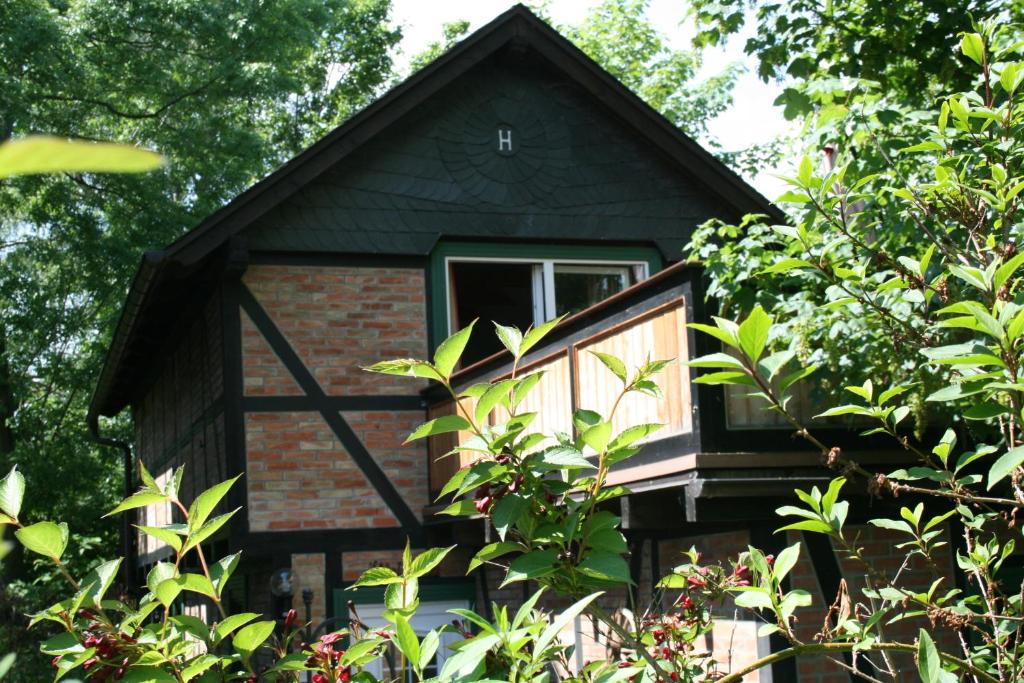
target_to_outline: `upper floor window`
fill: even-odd
[[[478,317],[487,326],[470,340],[463,358],[464,364],[476,361],[501,350],[501,344],[489,329],[491,321],[515,325],[521,329],[542,323],[557,316],[576,313],[617,293],[650,275],[649,261],[606,259],[599,260],[510,258],[494,257],[450,256],[444,259],[446,280],[447,326],[449,331],[460,329]]]

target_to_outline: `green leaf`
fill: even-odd
[[[980,65],[984,63],[985,56],[984,42],[981,36],[976,33],[964,33],[962,38],[960,47],[963,54],[976,63]]]
[[[738,332],[738,340],[741,349],[751,361],[756,362],[760,359],[766,345],[772,323],[772,317],[767,314],[759,304],[751,312],[745,320],[740,324]]]
[[[566,469],[597,468],[580,451],[571,446],[553,446],[536,454],[530,459],[531,465],[539,466],[539,469],[553,470]]]
[[[502,586],[519,581],[535,579],[552,573],[558,569],[557,561],[558,551],[554,549],[546,549],[526,553],[517,558],[511,563]]]
[[[125,145],[34,135],[0,144],[0,178],[21,175],[68,172],[136,173],[153,170],[165,163],[161,156],[153,152]]]
[[[176,551],[180,551],[183,543],[183,537],[179,534],[169,529],[161,527],[154,527],[138,525],[133,525],[142,532],[154,537],[171,547]]]
[[[703,368],[725,368],[730,369],[743,370],[744,367],[740,360],[731,355],[724,353],[713,353],[692,360],[685,363],[688,367]]]
[[[183,553],[198,546],[211,537],[235,515],[242,508],[237,508],[229,512],[218,516],[209,521],[201,528],[191,533],[183,548]]]
[[[611,436],[612,426],[610,422],[601,422],[585,430],[581,436],[584,443],[599,453],[604,452],[608,445]]]
[[[830,534],[834,531],[832,527],[824,522],[819,520],[814,520],[808,519],[781,527],[774,532],[777,533],[790,530],[807,531],[818,533]]]
[[[13,467],[0,483],[0,511],[13,519],[17,519],[22,506],[25,488],[25,480],[23,475],[18,471],[16,467]]]
[[[162,494],[142,491],[135,494],[125,499],[117,506],[102,517],[106,517],[128,510],[147,506],[152,504],[165,502],[169,500],[168,496]]]
[[[795,565],[799,556],[801,543],[797,542],[781,551],[778,556],[773,567],[773,573],[777,580],[782,580],[790,571]]]
[[[1024,446],[1019,446],[1009,451],[998,459],[992,464],[988,474],[988,481],[987,488],[990,490],[999,482],[1005,478],[1024,462]]]
[[[618,358],[610,354],[594,351],[590,351],[591,354],[598,358],[603,365],[607,368],[625,385],[628,380],[628,374],[625,364]]]
[[[162,605],[166,608],[170,607],[177,599],[183,589],[182,585],[178,583],[177,578],[170,578],[159,583],[154,593]]]
[[[522,401],[534,388],[544,376],[546,372],[542,370],[527,375],[519,380],[513,392],[512,399],[513,408],[518,406]]]
[[[431,364],[424,361],[413,359],[397,359],[393,360],[382,361],[363,368],[365,371],[398,376],[418,377],[442,382],[447,379],[441,376]]]
[[[242,475],[237,475],[236,477],[219,483],[208,489],[195,498],[189,509],[188,527],[190,531],[197,530],[203,526],[217,505],[227,493],[230,488]]]
[[[656,423],[646,423],[627,428],[620,433],[613,439],[609,445],[609,450],[617,450],[628,446],[640,440],[644,439],[660,430],[665,425]]]
[[[210,632],[208,627],[204,621],[198,617],[186,614],[181,614],[170,617],[171,621],[181,627],[184,631],[205,641],[210,639]]]
[[[157,562],[152,568],[147,576],[146,583],[147,587],[151,593],[156,594],[158,587],[164,582],[177,576],[177,568],[173,564],[166,562]]]
[[[57,524],[49,521],[43,521],[15,530],[15,536],[26,549],[57,561],[61,558],[68,543],[69,531],[66,523]]]
[[[583,598],[572,605],[564,611],[548,625],[537,639],[533,648],[533,660],[537,661],[544,657],[544,651],[575,618],[585,610],[588,605],[604,593],[596,592]]]
[[[228,616],[220,622],[216,624],[212,630],[212,638],[215,645],[243,625],[261,616],[256,613],[239,613]]]
[[[795,269],[808,268],[814,268],[813,264],[805,260],[796,258],[784,258],[774,263],[761,271],[763,274],[784,273]],[[801,196],[794,194],[789,196],[792,200]],[[809,201],[809,197],[802,195],[804,197]],[[800,204],[805,202],[796,202]]]
[[[520,381],[513,379],[507,379],[497,382],[492,385],[483,393],[479,399],[475,409],[475,418],[478,423],[486,423],[487,417],[491,412],[499,403],[505,404],[510,397],[510,393],[514,387]]]
[[[482,564],[508,554],[512,552],[521,551],[522,547],[518,544],[509,542],[496,542],[484,546],[473,558],[469,563],[466,573],[468,574]]]
[[[478,636],[466,642],[451,656],[446,659],[440,676],[441,680],[451,680],[456,677],[467,677],[479,666],[489,650],[500,642],[500,636],[495,634],[487,634]]]
[[[213,584],[219,595],[223,592],[231,576],[238,567],[241,557],[241,551],[221,558],[210,566],[210,576]]]
[[[83,586],[92,586],[86,597],[88,606],[99,607],[107,591],[113,583],[121,563],[121,558],[102,563],[91,570],[80,583]]]
[[[737,606],[749,609],[771,609],[773,605],[770,597],[764,589],[752,587],[750,589],[741,591],[735,595],[735,603]]]
[[[414,663],[421,671],[426,668],[433,662],[440,643],[440,636],[438,630],[430,630],[425,635],[420,645],[420,652],[419,661]]]
[[[446,415],[429,421],[421,425],[406,439],[406,443],[426,437],[441,434],[468,430],[473,427],[466,419],[458,415]]]
[[[179,576],[173,579],[182,590],[198,593],[205,596],[213,599],[217,599],[217,594],[210,580],[203,575],[197,574],[187,573]]]
[[[260,621],[241,628],[233,637],[232,642],[234,649],[246,660],[250,657],[252,653],[264,643],[274,630],[275,625],[273,621]]]
[[[813,179],[813,171],[814,167],[813,163],[808,155],[803,155],[799,164],[797,178],[801,187],[809,187]]]
[[[954,683],[959,679],[955,675],[942,669],[940,656],[932,638],[925,629],[919,629],[917,665],[919,674],[923,683]]]
[[[522,332],[516,326],[504,326],[494,321],[497,336],[503,345],[513,356],[518,358],[520,354],[520,347],[523,340]]]
[[[479,514],[476,509],[473,500],[462,499],[452,503],[442,510],[436,513],[440,515],[457,516],[462,516],[471,517]]]
[[[372,567],[363,572],[356,581],[350,588],[354,588],[366,586],[377,586],[398,583],[402,583],[402,578],[393,570],[387,567]]]
[[[53,636],[41,643],[39,649],[42,653],[50,655],[59,655],[77,652],[81,652],[84,648],[75,635],[68,632],[62,632]]]
[[[427,550],[413,559],[407,573],[409,577],[418,578],[424,576],[435,568],[455,546],[454,545],[446,548],[433,548]]]
[[[395,640],[398,648],[405,656],[408,661],[418,664],[420,657],[420,644],[418,639],[407,619],[400,615],[398,615],[395,622],[396,626],[396,636]]]
[[[152,666],[136,666],[128,669],[123,677],[120,679],[120,683],[177,683],[177,679],[171,674],[158,667]]]
[[[596,550],[586,555],[583,560],[578,566],[579,572],[596,579],[625,584],[633,584],[631,577],[628,564],[621,555],[606,551]]]
[[[703,332],[718,339],[731,348],[739,348],[739,343],[735,334],[728,330],[717,327],[699,323],[688,323],[687,327]]]
[[[1009,408],[996,403],[987,402],[974,405],[963,413],[964,418],[970,420],[982,420],[991,419],[1001,415],[1009,414]]]
[[[9,653],[0,658],[0,681],[2,681],[10,671],[11,671],[16,659],[15,653]]]
[[[219,662],[221,658],[209,654],[205,654],[190,661],[182,672],[182,679],[186,681],[191,681]]]
[[[723,371],[705,374],[698,377],[693,382],[697,384],[720,385],[718,384],[749,386],[754,387],[758,386],[751,376],[745,372],[735,371]]]
[[[1024,74],[1024,70],[1021,69],[1021,63],[1017,62],[1011,62],[1004,65],[999,75],[999,83],[1007,93],[1014,91],[1019,85]]]
[[[952,274],[966,283],[982,291],[988,291],[989,287],[984,272],[977,268],[971,267],[963,267],[949,264],[948,269]]]
[[[559,323],[566,317],[563,315],[546,322],[536,327],[529,328],[525,334],[521,343],[519,353],[519,357],[525,356],[528,351],[545,337]]]
[[[629,550],[625,539],[622,533],[615,528],[605,527],[593,531],[587,536],[586,541],[587,545],[596,550],[600,550],[618,554],[625,554]]]
[[[526,497],[515,494],[508,494],[501,498],[494,507],[491,516],[491,520],[501,540],[504,541],[508,532],[529,508],[530,502]]]
[[[450,336],[438,346],[434,356],[434,366],[446,381],[458,363],[471,335],[476,320],[472,320],[469,325]]]

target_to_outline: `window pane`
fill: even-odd
[[[624,266],[580,265],[554,264],[555,307],[557,315],[576,313],[617,293],[634,283],[633,267]]]
[[[534,264],[525,263],[472,262],[451,262],[450,267],[450,303],[454,316],[454,329],[461,329],[479,317],[478,331],[471,336],[463,357],[463,367],[503,349],[493,330],[492,321],[505,325],[514,325],[524,330],[534,322],[533,281]]]

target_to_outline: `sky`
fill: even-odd
[[[742,49],[746,35],[735,36],[724,48],[706,50],[701,76],[709,76],[719,72],[729,63],[740,62],[748,68],[737,84],[733,106],[709,124],[710,133],[719,140],[726,150],[738,150],[759,142],[766,142],[791,128],[773,102],[781,92],[781,86],[775,83],[764,83],[756,76],[753,61],[745,56]],[[398,64],[403,67],[410,58],[441,37],[443,23],[461,20],[470,21],[470,32],[485,24],[514,4],[513,0],[392,0],[392,17],[404,32]],[[688,48],[694,32],[691,22],[685,20],[685,2],[681,0],[651,0],[648,14],[654,25],[667,36],[674,47]],[[551,0],[548,10],[555,23],[576,24],[583,20],[589,8],[599,4],[599,0]],[[783,184],[773,175],[781,172],[777,169],[763,169],[758,175],[747,179],[770,200],[783,192]]]

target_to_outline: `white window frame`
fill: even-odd
[[[637,282],[647,279],[650,275],[648,262],[641,260],[575,259],[558,258],[550,259],[460,256],[445,256],[444,261],[445,295],[447,334],[451,334],[455,328],[455,313],[452,307],[451,263],[483,262],[533,265],[533,325],[539,325],[555,317],[556,306],[554,282],[555,265],[581,269],[577,272],[588,272],[584,269],[590,268],[592,272],[601,273],[600,267],[628,267],[632,269]]]
[[[467,599],[448,599],[434,601],[430,600],[420,603],[420,607],[410,620],[410,625],[419,638],[423,637],[427,631],[440,628],[451,623],[453,616],[449,611],[456,608],[468,609],[472,606]],[[385,609],[385,604],[358,604],[360,621],[364,623],[369,631],[385,628],[391,625],[381,616]],[[435,662],[439,673],[451,653],[450,645],[463,639],[457,634],[449,632],[440,633],[440,645],[435,655]],[[382,681],[388,672],[383,658],[378,658],[364,668]],[[407,668],[406,681],[412,680],[411,670]]]

